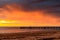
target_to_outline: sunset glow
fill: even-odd
[[[60,26],[60,22],[58,20],[60,19],[54,18],[53,16],[47,15],[45,16],[42,14],[46,12],[42,10],[41,11],[37,10],[38,11],[32,11],[28,12],[30,11],[27,12],[22,10],[23,9],[18,9],[13,6],[9,5],[4,6],[10,9],[8,10],[6,10],[2,8],[0,10],[1,10],[0,15],[0,26]]]

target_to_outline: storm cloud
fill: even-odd
[[[0,0],[0,8],[4,8],[2,7],[8,4],[11,5],[14,3],[15,3],[20,7],[21,6],[24,11],[29,11],[42,10],[47,12],[44,14],[54,15],[52,16],[60,17],[60,0]]]

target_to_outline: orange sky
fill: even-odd
[[[5,6],[11,10],[12,11],[10,11],[0,8],[0,10],[2,10],[0,13],[0,26],[60,26],[60,22],[58,20],[60,19],[56,18],[55,18],[52,16],[46,15],[48,16],[46,16],[42,14],[46,12],[42,11],[40,11],[36,10],[38,11],[26,12],[22,11],[22,10],[23,9],[19,10],[11,6],[7,6],[9,5]]]

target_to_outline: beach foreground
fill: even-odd
[[[48,29],[49,30],[45,29],[30,29],[32,28],[28,29],[24,28],[26,29],[21,28],[23,29],[19,28],[4,28],[4,31],[3,29],[2,31],[3,28],[0,28],[0,32],[1,30],[0,34],[0,40],[60,40],[60,30],[55,30],[57,29],[52,30]]]

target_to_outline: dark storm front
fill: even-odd
[[[46,30],[45,27],[40,27],[40,28],[39,27],[35,27],[35,28],[34,27],[19,27],[19,28],[14,28],[15,29],[17,30],[17,29],[20,29],[20,32],[16,32],[16,33],[9,33],[7,32],[7,33],[0,33],[0,40],[60,40],[60,30],[58,29],[57,31],[56,28],[58,28],[57,26],[56,28],[55,27],[54,28],[52,26],[53,30],[51,30],[51,28],[49,30],[48,29]],[[26,30],[27,31],[21,32],[22,30]],[[47,29],[48,27],[46,27]],[[60,27],[59,27],[60,28]],[[9,29],[9,28],[8,28]],[[11,29],[11,28],[10,29]],[[12,28],[13,29],[13,28]],[[32,29],[31,28],[32,28]],[[55,28],[55,29],[54,28]]]
[[[0,0],[0,8],[4,8],[4,9],[8,10],[10,9],[3,6],[8,5],[13,5],[14,6],[13,4],[15,4],[13,3],[17,4],[18,7],[15,6],[16,7],[18,10],[20,6],[21,8],[22,6],[22,10],[25,11],[32,11],[41,10],[47,12],[43,14],[46,15],[44,14],[52,15],[59,18],[60,16],[60,0]]]

